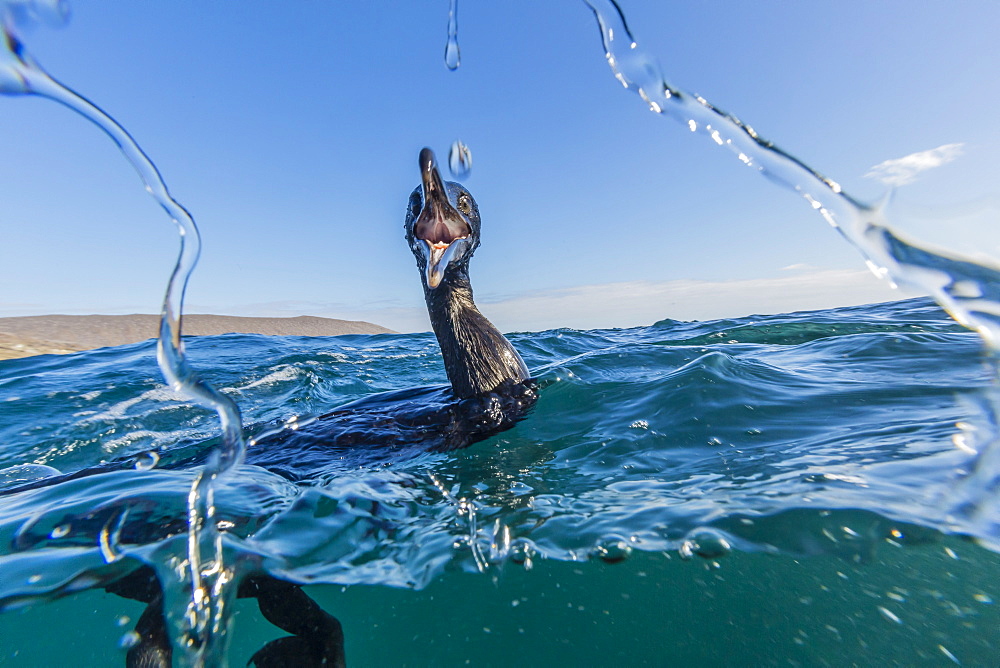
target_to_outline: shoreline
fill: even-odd
[[[125,315],[52,315],[9,317],[0,317],[0,360],[13,359],[45,354],[64,354],[141,342],[158,336],[160,316],[149,314]],[[279,317],[253,317],[192,314],[183,316],[183,336],[204,336],[234,333],[279,336],[336,336],[350,334],[366,334],[395,333],[395,331],[366,321],[343,320],[313,316]]]

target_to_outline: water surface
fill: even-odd
[[[301,485],[249,465],[217,484],[216,507],[233,565],[253,564],[297,582],[323,584],[312,592],[346,624],[349,658],[370,663],[427,665],[465,661],[497,665],[521,657],[542,663],[583,651],[596,631],[608,655],[655,665],[676,656],[711,661],[754,655],[766,664],[844,662],[842,651],[864,663],[894,648],[897,663],[950,661],[938,644],[967,664],[983,663],[996,650],[996,556],[959,536],[943,502],[970,459],[955,440],[979,420],[981,389],[991,387],[979,340],[927,300],[707,322],[670,321],[628,330],[559,330],[511,336],[544,385],[535,412],[512,430],[460,452],[423,454],[386,466],[356,467],[335,459],[311,481]],[[57,357],[47,356],[0,362],[0,399],[17,414],[0,427],[2,467],[31,462],[67,471],[215,436],[216,419],[205,409],[180,403],[159,381],[151,342]],[[7,605],[50,598],[113,576],[134,560],[165,561],[185,535],[185,498],[193,473],[153,469],[99,475],[5,498],[0,517],[4,574],[0,595]],[[361,396],[446,380],[432,334],[319,338],[234,335],[189,339],[189,356],[256,424],[314,414]],[[101,611],[90,633],[118,638],[117,615],[137,616],[134,603],[91,592],[4,616],[4,662],[29,666],[44,648],[32,648],[15,629],[82,606]],[[251,653],[272,630],[257,619],[252,603],[240,602],[233,657]]]

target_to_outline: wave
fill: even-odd
[[[223,479],[215,500],[229,550],[264,560],[267,570],[293,581],[423,587],[448,567],[476,571],[509,560],[617,558],[633,550],[716,556],[728,549],[798,554],[864,552],[879,542],[953,531],[941,503],[969,456],[954,445],[963,425],[975,425],[977,397],[991,385],[976,336],[963,330],[925,299],[890,304],[707,322],[661,321],[648,327],[623,330],[559,330],[511,335],[543,386],[535,412],[516,427],[461,452],[420,454],[382,465],[347,467],[335,460],[299,486],[253,465]],[[61,356],[0,362],[0,399],[16,409],[1,430],[3,465],[47,465],[66,472],[214,436],[215,419],[205,410],[176,400],[160,386],[150,343]],[[129,568],[127,556],[142,560],[184,534],[185,496],[194,472],[153,469],[102,474],[14,495],[0,512],[1,561],[43,574],[42,580],[4,578],[1,601],[57,595]],[[446,380],[430,334],[321,338],[232,335],[189,339],[190,355],[212,383],[239,399],[250,423],[313,415],[361,397]]]

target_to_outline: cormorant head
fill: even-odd
[[[424,147],[419,156],[422,183],[414,190],[409,199],[405,224],[406,238],[424,275],[425,285],[432,290],[448,279],[449,270],[464,269],[479,244],[480,219],[477,205],[470,192],[458,183],[443,181],[439,172],[433,151]]]

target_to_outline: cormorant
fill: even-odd
[[[537,399],[537,387],[515,347],[476,309],[469,277],[469,262],[479,244],[480,216],[474,197],[461,184],[442,181],[432,150],[425,148],[418,155],[422,181],[409,198],[405,223],[406,239],[417,260],[431,323],[439,343],[450,387],[421,388],[382,393],[348,404],[299,428],[273,430],[251,441],[246,461],[299,481],[330,465],[332,459],[356,466],[397,459],[412,451],[445,451],[467,446],[509,428],[526,415]],[[339,621],[312,601],[299,586],[260,573],[246,578],[239,584],[238,597],[256,597],[264,617],[292,635],[266,644],[250,661],[258,666],[308,665],[344,666],[343,635]],[[126,665],[158,668],[170,665],[171,649],[162,610],[162,589],[151,568],[145,565],[128,576],[105,587],[107,591],[148,603],[136,627],[141,641],[128,652]],[[205,456],[203,447],[200,455],[160,463],[170,468],[196,463]]]

